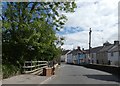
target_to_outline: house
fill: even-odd
[[[73,50],[72,53],[72,58],[73,64],[80,64],[85,63],[85,51],[80,49],[79,45],[78,48]]]
[[[104,42],[102,49],[100,49],[97,53],[96,60],[98,64],[106,64],[104,65],[108,64],[108,51],[115,45],[113,44],[108,43],[110,42],[106,42],[105,44]]]
[[[85,51],[85,60],[86,64],[90,64],[90,60],[89,49],[88,49],[86,50]]]
[[[77,59],[78,55],[77,57],[78,53],[78,49],[73,49],[72,54],[72,63],[74,64],[78,64]]]
[[[114,44],[114,45],[108,52],[108,57],[109,65],[113,65],[120,66],[120,46],[119,41],[115,41]]]
[[[78,63],[76,64],[85,64],[86,62],[86,56],[84,48],[81,50],[79,46],[78,49],[77,57],[78,55],[77,60]]]
[[[74,64],[78,63],[77,62],[77,49],[73,49],[72,51],[67,54],[67,63]]]
[[[71,64],[73,63],[72,56],[73,51],[70,51],[67,55],[67,59],[66,63]]]
[[[67,60],[67,54],[71,51],[69,50],[63,50],[62,53],[61,58],[61,62],[66,62]]]
[[[84,51],[79,48],[81,47],[76,48],[78,49],[73,49],[72,51],[67,54],[67,63],[78,64],[84,63],[85,61],[85,52]]]
[[[104,47],[102,46],[98,46],[100,47],[95,47],[91,49],[90,54],[90,63],[94,64],[98,63],[97,58],[96,60],[97,56],[97,53]]]
[[[91,47],[90,52],[89,49],[87,50],[86,51],[86,61],[87,63],[96,64],[97,62],[97,58],[96,60],[97,56],[97,52],[101,50],[103,46],[98,46],[100,47],[96,47],[92,48]],[[89,51],[90,53],[90,54],[89,56]]]

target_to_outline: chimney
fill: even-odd
[[[80,49],[81,51],[80,46],[77,47],[79,51]]]
[[[114,45],[119,45],[119,41],[114,41]]]
[[[84,48],[81,49],[84,51]]]
[[[103,45],[103,46],[107,46],[111,45],[107,40]]]

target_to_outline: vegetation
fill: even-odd
[[[46,60],[50,61],[59,56],[61,51],[60,46],[64,44],[63,43],[64,38],[58,38],[56,35],[56,31],[59,31],[64,25],[67,19],[65,15],[61,14],[58,13],[61,12],[74,12],[74,8],[76,8],[76,4],[73,2],[65,2],[67,3],[59,2],[23,2],[6,2],[8,3],[3,3],[2,13],[3,13],[1,17],[2,19],[3,24],[2,29],[2,54],[3,72],[3,76],[4,74],[6,78],[7,77],[10,75],[17,73],[17,71],[21,71],[24,61],[29,60]]]

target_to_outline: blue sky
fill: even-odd
[[[76,4],[77,4],[77,8],[76,8],[74,13],[61,13],[64,14],[67,16],[68,20],[65,25],[63,29],[59,30],[61,31],[56,34],[59,36],[65,37],[65,43],[62,47],[62,48],[67,49],[72,49],[78,47],[76,46],[80,46],[82,48],[88,49],[88,42],[89,42],[88,38],[89,28],[92,28],[92,47],[101,46],[104,42],[108,41],[112,43],[115,41],[113,40],[118,40],[118,3],[120,0],[75,0]]]
[[[77,47],[78,45],[79,47],[87,49],[88,47],[88,42],[89,42],[88,38],[89,28],[92,28],[92,47],[101,46],[104,42],[108,41],[112,43],[115,41],[113,40],[118,40],[118,4],[119,0],[76,0],[77,6],[74,13],[62,13],[65,14],[67,16],[68,20],[66,23],[64,28],[58,33],[56,33],[60,36],[62,36],[66,38],[65,43],[62,47],[62,48],[67,49],[72,49]]]

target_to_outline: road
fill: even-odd
[[[81,66],[70,65],[66,64],[62,64],[61,66],[56,73],[53,78],[45,82],[44,84],[119,84],[119,82],[117,77],[113,75],[112,74],[97,70],[93,69],[89,69]]]

